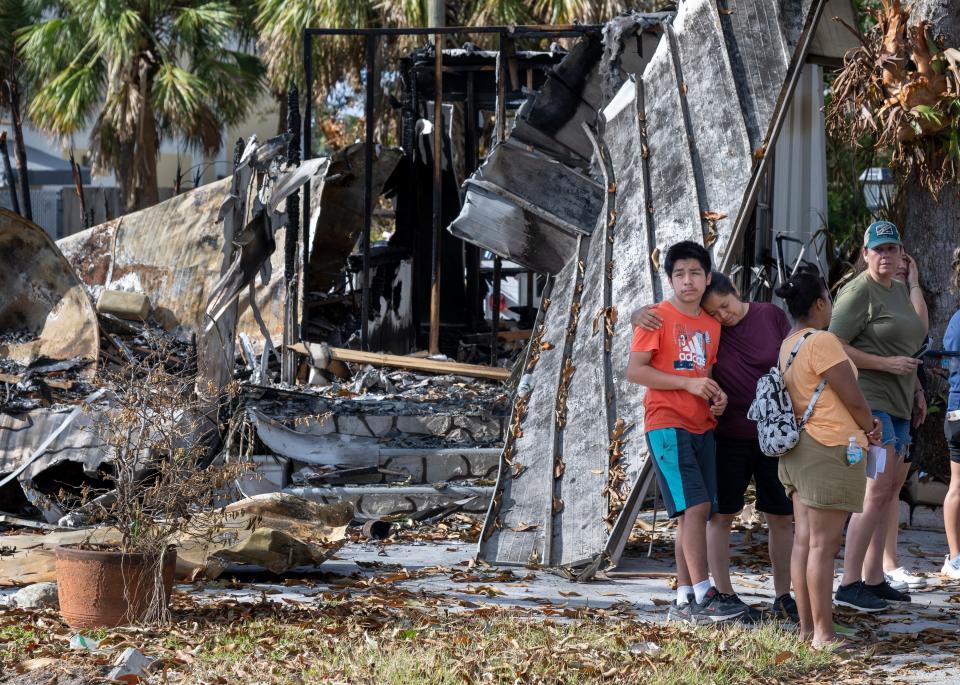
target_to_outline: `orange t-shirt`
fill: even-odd
[[[784,380],[794,408],[794,412],[798,419],[803,415],[824,372],[843,362],[849,363],[856,378],[858,372],[856,367],[845,352],[839,338],[827,331],[817,331],[803,342],[794,361],[784,375]],[[865,435],[833,388],[828,383],[821,394],[805,427],[806,432],[820,444],[831,447],[847,445],[850,437],[856,437],[862,448],[868,445]],[[789,355],[797,341],[798,336],[813,329],[807,328],[790,335],[783,341],[780,352],[780,369],[784,368]]]
[[[667,300],[654,306],[664,323],[658,331],[650,331],[637,327],[634,331],[631,352],[653,352],[649,364],[654,369],[674,375],[693,377],[705,377],[716,360],[721,327],[717,321],[702,311],[696,316],[689,316],[679,311]],[[711,414],[708,401],[682,390],[661,390],[648,388],[644,400],[645,414],[644,423],[646,431],[664,428],[681,428],[695,434],[702,434],[716,426],[716,418]]]

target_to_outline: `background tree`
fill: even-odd
[[[24,91],[28,85],[23,73],[21,56],[15,38],[17,32],[33,24],[39,17],[36,6],[26,0],[0,0],[0,111],[5,109],[9,111],[14,135],[14,146],[21,197],[20,207],[24,217],[32,221],[32,211],[29,192],[26,151],[23,134],[21,103]],[[13,184],[12,178],[7,183]]]
[[[91,148],[93,167],[115,171],[127,209],[147,207],[158,202],[157,160],[162,140],[177,137],[209,156],[220,151],[222,128],[242,122],[258,95],[263,71],[259,58],[239,50],[246,7],[221,0],[55,0],[43,6],[43,19],[16,34],[28,74],[43,86],[31,94],[27,115],[39,129],[66,139],[92,123]]]
[[[951,291],[950,285],[952,253],[960,244],[960,178],[953,175],[935,197],[922,183],[908,183],[905,190],[907,211],[904,232],[907,249],[917,260],[930,313],[931,333],[936,341],[941,341],[947,323],[958,306],[958,294]],[[912,9],[911,24],[915,25],[922,20],[930,22],[934,39],[941,39],[946,47],[960,48],[960,4],[952,0],[917,0]]]

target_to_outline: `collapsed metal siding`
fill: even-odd
[[[606,205],[591,234],[579,236],[576,254],[556,274],[549,304],[545,304],[531,342],[528,367],[533,388],[529,397],[517,400],[496,489],[477,553],[490,563],[522,565],[538,562],[584,578],[619,559],[648,482],[649,467],[643,436],[642,389],[625,381],[632,331],[627,317],[634,306],[668,296],[670,289],[657,263],[671,243],[688,238],[709,246],[719,264],[735,246],[731,228],[749,206],[748,193],[776,131],[776,117],[789,103],[790,70],[798,69],[824,0],[741,0],[735,3],[687,0],[639,79],[626,83],[600,121],[605,131],[595,142],[606,188]]]

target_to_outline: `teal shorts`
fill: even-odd
[[[682,515],[687,508],[704,503],[710,503],[711,515],[718,510],[716,464],[716,451],[714,433],[710,430],[698,435],[680,428],[665,428],[648,431],[646,437],[662,498],[669,516],[673,518]]]

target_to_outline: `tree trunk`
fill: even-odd
[[[135,145],[134,155],[136,208],[140,209],[154,205],[159,202],[157,167],[159,151],[159,140],[155,115],[151,100],[153,67],[145,63],[141,65],[140,82],[140,90],[142,106]]]
[[[960,294],[952,292],[950,288],[953,253],[960,244],[960,179],[954,179],[944,187],[937,199],[924,190],[920,183],[912,182],[906,186],[907,204],[904,237],[906,249],[916,260],[930,315],[930,332],[936,348],[941,348],[946,325],[953,314],[960,306]],[[942,36],[946,47],[960,47],[960,4],[952,0],[917,0],[911,13],[911,25],[925,19],[933,25],[932,36]],[[945,459],[946,449],[942,427],[943,413],[934,413],[921,429],[919,448],[915,458],[921,470],[943,476],[950,473]],[[944,381],[940,377],[927,374],[932,381],[927,393],[928,402],[936,402],[939,395],[945,391]]]
[[[120,142],[117,162],[115,173],[119,187],[122,206],[120,214],[125,214],[135,209],[137,200],[135,189],[134,151],[135,145],[134,141]]]
[[[20,211],[16,187],[6,143],[7,135],[5,131],[0,133],[0,156],[2,160],[7,187],[10,195],[11,204],[11,208],[14,213],[20,214]]]
[[[32,211],[26,151],[23,135],[22,120],[20,108],[20,92],[19,85],[15,79],[6,82],[8,91],[14,137],[14,147],[18,177],[20,186],[22,214],[28,220],[32,221]]]

